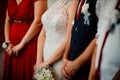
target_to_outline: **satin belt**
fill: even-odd
[[[21,23],[29,23],[29,24],[33,22],[33,20],[28,20],[30,21],[25,20],[27,21],[23,20],[15,20],[12,22]]]

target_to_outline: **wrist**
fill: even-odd
[[[29,42],[27,38],[23,38],[21,41],[21,43],[25,44],[24,45],[28,43]]]
[[[67,56],[63,56],[63,60],[66,60],[64,59],[68,60]]]
[[[46,66],[49,66],[53,64],[48,61],[45,61]]]
[[[82,62],[77,60],[74,60],[75,65],[79,66],[78,67],[78,68],[82,66]]]
[[[21,43],[20,41],[21,46],[24,46],[26,44],[25,40],[21,40]]]
[[[42,61],[37,60],[36,63],[36,64],[40,64],[44,62]]]
[[[69,59],[63,58],[63,62],[64,61]]]

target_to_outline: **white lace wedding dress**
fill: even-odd
[[[46,59],[50,58],[51,55],[55,55],[53,53],[55,52],[65,38],[66,34],[67,21],[68,17],[67,15],[67,11],[66,11],[71,2],[70,0],[59,0],[54,3],[52,5],[43,15],[42,18],[42,22],[46,32],[46,38],[44,48],[44,60],[48,60]],[[61,72],[61,68],[62,64],[61,65],[61,60],[59,61],[54,64],[53,63],[53,68],[57,77],[57,79],[55,80],[64,80],[64,78]]]

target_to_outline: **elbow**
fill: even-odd
[[[41,21],[42,20],[35,20],[32,22],[36,25],[37,29],[41,29],[42,24]]]

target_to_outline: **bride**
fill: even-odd
[[[74,18],[75,14],[76,7],[75,4],[78,1],[74,0],[57,0],[57,1],[53,3],[49,9],[43,14],[42,19],[43,27],[41,33],[40,33],[38,38],[37,53],[37,58],[35,66],[35,68],[43,67],[51,65],[52,66],[54,71],[55,71],[55,75],[57,79],[55,80],[64,80],[64,78],[61,72],[61,67],[62,63],[61,59],[63,55],[67,41],[67,38],[71,32],[72,26],[72,24],[71,24]]]

